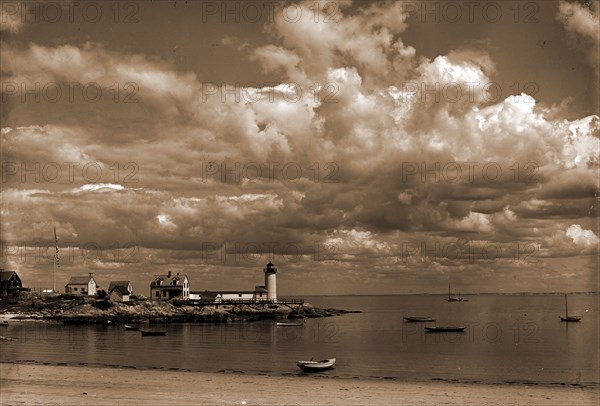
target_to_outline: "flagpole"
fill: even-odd
[[[56,228],[54,224],[55,247],[55,252],[53,264],[53,293],[56,292],[56,265],[58,250],[58,242],[56,232]]]

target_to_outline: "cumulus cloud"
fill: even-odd
[[[315,1],[300,2],[301,20],[291,24],[278,12],[261,42],[220,35],[221,43],[243,53],[242,59],[275,80],[269,84],[223,89],[165,58],[127,51],[96,42],[58,44],[2,42],[2,79],[32,87],[36,83],[93,82],[109,94],[114,83],[135,83],[137,103],[120,105],[113,102],[43,104],[11,99],[1,141],[6,160],[2,239],[30,245],[56,221],[67,237],[104,246],[134,242],[154,270],[169,264],[202,272],[219,267],[220,256],[205,256],[209,253],[246,247],[283,256],[285,249],[264,244],[277,242],[295,245],[300,259],[286,265],[298,273],[308,272],[319,246],[338,249],[327,251],[330,269],[336,276],[350,275],[355,287],[364,283],[365,257],[380,278],[397,278],[398,271],[433,279],[458,271],[480,281],[489,279],[489,250],[456,258],[444,252],[409,261],[402,255],[405,242],[434,245],[500,247],[498,267],[509,273],[531,259],[515,258],[517,244],[526,244],[545,259],[580,256],[598,242],[595,233],[579,226],[598,214],[593,199],[597,184],[600,119],[595,115],[569,120],[555,118],[550,110],[526,93],[497,98],[485,88],[499,68],[486,50],[463,47],[426,58],[403,41],[407,26],[400,2],[337,3],[335,24],[314,18]],[[61,182],[36,181],[33,175],[22,176],[22,165],[40,164],[41,170],[53,161],[67,171],[64,163],[75,162],[73,180],[65,172]],[[589,37],[591,32],[580,6],[561,4],[561,10],[572,14],[566,29]],[[80,170],[88,163],[101,169],[103,176],[93,180]],[[254,264],[247,257],[227,266],[247,267]],[[321,18],[327,15],[330,2],[318,2]],[[94,266],[110,268],[113,264],[99,262]]]
[[[596,236],[592,230],[585,230],[578,224],[573,224],[566,230],[565,234],[572,239],[573,244],[585,247],[592,247],[597,246],[600,241],[600,239]]]
[[[556,18],[561,21],[568,32],[585,39],[587,43],[584,49],[588,53],[591,66],[596,69],[596,75],[600,68],[599,61],[600,63],[598,48],[600,44],[600,2],[596,0],[591,1],[584,5],[576,2],[569,2],[562,0],[559,3],[559,9]]]
[[[564,24],[566,29],[591,39],[596,43],[600,42],[599,19],[599,1],[591,1],[585,5],[575,2],[569,2],[562,0],[559,3],[559,11],[557,17]]]

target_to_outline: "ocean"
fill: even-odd
[[[127,331],[119,325],[66,325],[29,322],[12,322],[0,331],[1,335],[12,337],[16,341],[0,341],[0,361],[119,367],[276,375],[302,374],[295,364],[297,360],[337,358],[336,368],[320,373],[329,377],[418,381],[441,380],[494,383],[600,384],[599,333],[600,294],[569,294],[569,313],[584,315],[580,323],[562,323],[558,316],[564,314],[564,297],[560,295],[487,295],[462,295],[470,301],[449,303],[441,295],[304,297],[312,305],[363,311],[334,317],[307,319],[303,327],[277,327],[273,321],[244,322],[215,324],[170,324],[149,326],[168,331],[165,337],[142,337],[138,331]],[[466,325],[464,333],[425,333],[423,326],[437,324]],[[433,316],[437,323],[406,323],[402,317],[409,316]]]

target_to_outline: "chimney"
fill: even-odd
[[[171,272],[169,269],[167,276],[170,278],[171,276]]]

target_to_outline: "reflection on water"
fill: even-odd
[[[307,299],[317,306],[363,310],[361,314],[349,314],[333,318],[309,319],[303,327],[277,327],[273,321],[220,324],[174,324],[158,326],[168,332],[166,337],[142,337],[138,331],[127,331],[121,326],[65,325],[24,322],[13,322],[1,333],[19,340],[0,343],[0,360],[5,362],[24,361],[96,365],[114,365],[142,368],[180,369],[213,372],[225,370],[272,374],[301,373],[294,364],[297,360],[337,357],[336,369],[323,374],[344,377],[391,377],[408,380],[451,379],[489,381],[493,382],[522,381],[576,383],[600,383],[598,361],[598,295],[574,295],[569,298],[570,307],[586,315],[581,323],[562,323],[557,316],[564,311],[562,297],[554,295],[511,296],[480,295],[469,297],[469,302],[446,303],[441,296],[386,296],[314,297]],[[426,334],[422,326],[436,323],[405,323],[402,317],[408,315],[433,316],[440,326],[447,323],[468,326],[464,333]]]

